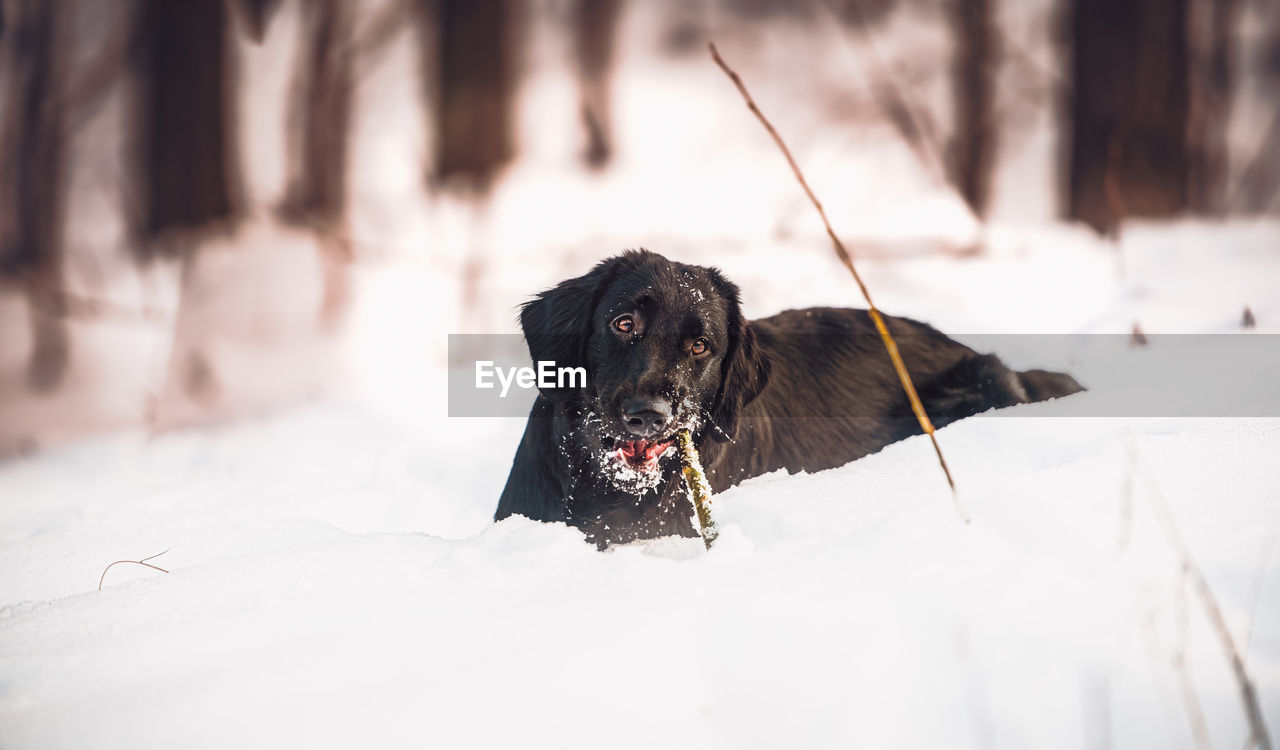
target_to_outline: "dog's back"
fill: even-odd
[[[866,311],[842,308],[812,308],[788,311],[752,322],[761,349],[772,363],[769,384],[746,409],[739,433],[710,459],[709,475],[717,492],[750,477],[780,469],[811,472],[840,466],[921,431],[880,336]],[[1084,390],[1070,375],[1037,370],[1019,373],[1008,368],[994,355],[980,354],[923,323],[904,318],[885,317],[931,422],[937,427],[988,410],[1064,396]]]

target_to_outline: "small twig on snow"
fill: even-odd
[[[1188,662],[1188,657],[1190,634],[1190,605],[1187,594],[1187,575],[1178,584],[1177,627],[1177,645],[1173,655],[1172,665],[1179,678],[1182,699],[1192,735],[1198,749],[1209,750],[1213,747],[1209,734],[1204,712],[1195,689],[1194,681]]]
[[[1269,540],[1264,543],[1259,555],[1258,566],[1247,598],[1250,603],[1248,608],[1249,614],[1248,626],[1242,639],[1243,643],[1242,652],[1247,657],[1249,651],[1257,615],[1257,608],[1271,565],[1271,559],[1276,546],[1277,539],[1280,535],[1280,526],[1270,536]]]
[[[1250,730],[1250,736],[1246,742],[1261,750],[1271,750],[1271,740],[1259,702],[1255,685],[1246,668],[1244,660],[1227,625],[1225,618],[1213,592],[1200,569],[1195,562],[1171,512],[1164,500],[1159,488],[1158,479],[1148,466],[1151,491],[1145,494],[1162,527],[1169,542],[1178,558],[1187,582],[1200,600],[1210,625],[1218,637],[1232,669]]]
[[[114,566],[120,564],[137,564],[165,573],[169,573],[170,571],[151,564],[148,561],[155,559],[167,553],[169,550],[164,551],[139,560],[119,560],[111,563],[104,569],[100,578],[98,589],[100,591],[102,588],[106,573]]]

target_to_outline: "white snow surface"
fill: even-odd
[[[598,552],[569,527],[521,520],[489,521],[524,420],[444,418],[438,366],[415,372],[434,407],[387,416],[376,397],[324,402],[300,411],[208,431],[115,434],[0,466],[0,745],[7,747],[523,746],[568,747],[1187,747],[1194,741],[1188,716],[1202,714],[1214,747],[1242,747],[1248,733],[1233,673],[1157,513],[1165,507],[1218,600],[1272,727],[1280,726],[1280,578],[1274,570],[1280,521],[1280,420],[1272,418],[1063,418],[1066,402],[1037,404],[957,423],[938,433],[961,490],[952,498],[925,439],[911,439],[837,470],[756,478],[714,499],[722,537],[708,554],[697,540],[668,540]],[[1033,318],[1038,307],[1020,299],[1056,285],[1055,268],[1104,268],[1092,276],[1077,272],[1076,330],[1123,330],[1123,320],[1148,313],[1157,331],[1229,331],[1239,295],[1260,291],[1280,260],[1259,251],[1271,234],[1250,226],[1213,228],[1224,245],[1198,264],[1192,252],[1204,229],[1188,224],[1132,235],[1129,276],[1117,278],[1102,259],[1110,248],[1058,240],[1038,255],[929,260],[940,279],[1020,278],[1033,287],[991,291],[934,318],[996,330],[1007,308]],[[755,313],[787,304],[768,265],[731,255],[722,265],[742,282]],[[162,552],[167,573],[118,564],[96,590],[105,564]],[[928,307],[931,274],[917,268],[905,285],[924,289],[917,305]],[[1280,315],[1275,298],[1253,297],[1261,325]],[[806,294],[834,296],[846,281],[831,274]],[[1234,373],[1241,382],[1275,381],[1274,373]],[[886,298],[907,292],[881,276]],[[872,277],[904,268],[868,264]],[[1179,263],[1155,263],[1156,253],[1176,253]],[[1198,286],[1209,273],[1221,273],[1219,286]],[[1103,398],[1106,386],[1072,399]]]

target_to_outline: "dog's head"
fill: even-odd
[[[587,374],[585,388],[541,390],[546,399],[580,401],[590,414],[591,434],[582,436],[597,452],[606,475],[622,488],[642,489],[654,486],[661,475],[660,462],[671,454],[677,430],[684,428],[721,441],[732,437],[743,408],[761,392],[767,381],[770,367],[740,309],[739,290],[716,269],[671,262],[659,254],[634,250],[603,261],[583,276],[563,282],[524,304],[520,321],[534,362],[553,361],[557,367],[583,367]]]

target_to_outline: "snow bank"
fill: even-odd
[[[1274,571],[1280,525],[1280,418],[1071,418],[1139,383],[1124,368],[1080,373],[1092,392],[963,421],[939,432],[961,492],[950,497],[927,442],[914,438],[840,469],[813,475],[759,477],[716,498],[721,537],[711,554],[696,540],[671,540],[599,553],[565,526],[490,520],[523,420],[445,418],[444,334],[457,319],[432,317],[421,289],[449,290],[432,266],[410,259],[364,273],[351,361],[363,368],[365,398],[211,431],[116,435],[0,465],[0,743],[6,747],[440,746],[1164,747],[1191,743],[1189,716],[1203,715],[1214,747],[1241,747],[1248,732],[1230,668],[1155,514],[1166,506],[1220,603],[1272,727],[1280,726],[1280,579]],[[1263,354],[1280,315],[1272,225],[1187,225],[1129,231],[1118,251],[1062,229],[994,233],[989,253],[974,259],[934,256],[863,264],[883,307],[933,321],[948,331],[1123,333],[1136,318],[1152,333],[1231,332],[1245,302],[1257,312]],[[752,315],[814,303],[849,304],[852,290],[817,245],[796,241],[803,252],[781,263],[776,250],[731,241],[658,246],[676,258],[717,263],[742,285]],[[490,293],[497,308],[568,274],[515,252]],[[1218,377],[1270,414],[1280,408],[1275,373],[1224,365]],[[1139,373],[1166,354],[1155,337],[1147,350],[1122,349],[1112,360]],[[98,592],[98,575],[111,562],[165,551],[167,573],[116,565]],[[582,267],[624,241],[610,238],[570,251]],[[406,352],[404,320],[432,321]]]
[[[962,489],[956,510],[924,441],[913,439],[843,468],[814,475],[760,477],[716,498],[721,539],[708,555],[697,540],[671,540],[599,554],[569,528],[517,519],[487,524],[513,435],[510,420],[487,420],[464,439],[495,452],[444,453],[439,436],[415,436],[352,408],[334,407],[215,433],[105,440],[7,468],[0,475],[4,505],[0,567],[0,733],[8,747],[206,747],[288,745],[586,746],[1168,747],[1188,741],[1175,657],[1182,654],[1216,746],[1239,747],[1247,734],[1231,673],[1152,513],[1152,498],[1168,504],[1249,659],[1272,724],[1280,720],[1280,582],[1263,576],[1279,528],[1274,457],[1280,436],[1277,420],[1122,420],[1053,418],[1054,404],[1041,404],[1020,418],[976,417],[939,433]],[[105,563],[166,550],[166,575],[135,566],[115,566],[99,593],[96,580]]]

